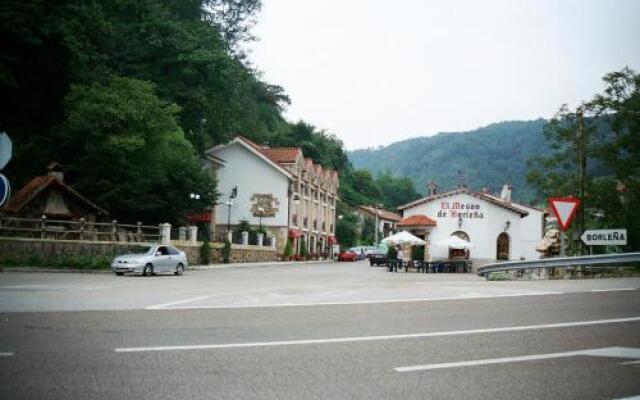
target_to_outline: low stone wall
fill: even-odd
[[[85,257],[98,256],[115,257],[116,255],[123,254],[134,248],[138,247],[143,243],[115,242],[104,242],[40,239],[16,238],[0,238],[0,255],[9,255],[21,257],[38,256],[42,258],[61,256],[81,256]]]
[[[247,245],[240,245],[232,244],[232,248],[230,262],[235,263],[253,262],[272,261],[278,260],[278,255],[277,251],[269,247],[263,247]],[[216,243],[213,249],[211,261],[214,263],[223,262],[222,253],[223,244]]]
[[[116,242],[80,241],[45,239],[13,238],[0,238],[0,257],[7,255],[23,258],[27,258],[31,256],[36,256],[43,258],[64,256],[87,257],[113,257],[124,254],[144,243]],[[273,261],[278,260],[278,253],[274,249],[267,247],[232,245],[231,262],[235,263],[250,262]],[[184,243],[174,243],[173,245],[186,253],[188,262],[193,265],[200,264],[200,243],[193,245]],[[211,243],[211,263],[223,263],[222,254],[223,243]]]

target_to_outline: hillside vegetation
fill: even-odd
[[[533,156],[547,153],[549,148],[543,134],[544,119],[529,121],[515,121],[495,123],[469,132],[453,133],[442,133],[428,137],[419,137],[394,143],[386,147],[348,152],[348,156],[355,168],[367,169],[374,174],[385,172],[411,178],[420,193],[424,193],[426,184],[434,180],[442,190],[454,187],[459,183],[458,170],[462,172],[469,186],[478,189],[486,186],[496,192],[506,181],[514,185],[514,199],[530,202],[535,200],[536,190],[526,182],[527,160]]]

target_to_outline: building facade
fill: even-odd
[[[405,229],[427,241],[425,256],[430,259],[441,259],[463,257],[474,260],[474,269],[483,264],[500,260],[539,259],[541,254],[535,250],[537,244],[543,236],[544,218],[544,211],[530,206],[511,201],[511,186],[505,185],[500,195],[491,194],[487,191],[476,192],[465,188],[461,188],[440,194],[431,193],[431,195],[399,207],[403,214],[403,219],[398,225],[400,229]],[[438,244],[445,242],[449,236],[457,236],[471,242],[471,249],[461,251]]]
[[[363,227],[365,219],[370,219],[377,222],[377,229],[379,234],[378,241],[396,232],[397,230],[397,225],[402,219],[401,215],[377,207],[369,206],[358,206],[355,212],[358,212],[360,229]]]
[[[244,220],[255,226],[261,226],[276,237],[278,251],[283,252],[287,239],[291,239],[295,253],[300,253],[303,245],[308,253],[330,257],[330,245],[334,243],[337,194],[339,183],[337,172],[314,163],[310,158],[305,158],[300,147],[270,147],[257,144],[243,137],[238,137],[227,144],[216,146],[206,152],[208,164],[215,172],[221,197],[215,208],[214,228],[216,232],[225,232]]]

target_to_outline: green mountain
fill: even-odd
[[[496,193],[506,181],[514,186],[513,199],[534,203],[536,194],[534,188],[526,183],[526,163],[529,158],[549,151],[542,132],[546,120],[540,119],[531,121],[512,121],[496,123],[467,132],[451,133],[439,133],[433,136],[413,138],[375,149],[365,149],[348,152],[348,156],[355,168],[369,170],[374,174],[389,172],[394,175],[406,176],[413,180],[420,193],[425,193],[426,184],[434,180],[440,187],[440,192],[457,186],[459,179],[458,170],[462,172],[470,188],[477,189],[487,187]]]

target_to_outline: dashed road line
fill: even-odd
[[[490,333],[511,332],[560,328],[634,322],[640,321],[640,316],[636,317],[559,323],[534,325],[477,329],[453,331],[445,331],[407,334],[372,336],[347,337],[319,339],[274,341],[239,343],[160,346],[140,347],[127,347],[113,349],[117,353],[154,352],[165,351],[231,349],[299,345],[312,345],[336,343],[343,343],[390,340],[418,338],[454,336]]]

